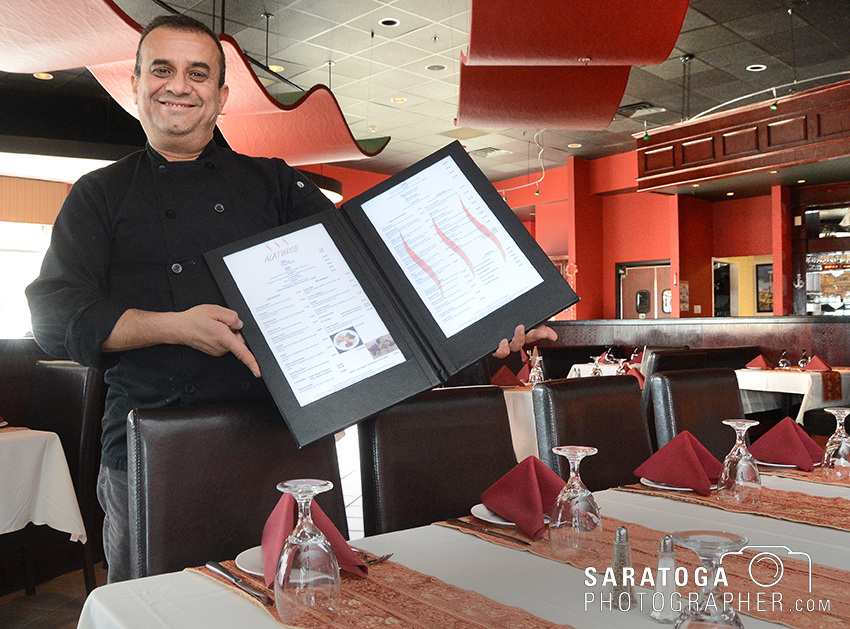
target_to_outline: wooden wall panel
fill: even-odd
[[[70,189],[70,185],[66,183],[0,176],[0,221],[17,222],[52,225]]]

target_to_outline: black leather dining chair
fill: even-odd
[[[358,425],[365,535],[371,535],[424,525],[451,517],[465,516],[479,502],[481,493],[516,465],[504,395],[497,386],[441,388],[431,390],[395,405]]]
[[[275,487],[279,482],[296,478],[315,478],[332,481],[335,488],[316,497],[316,501],[347,540],[348,532],[334,437],[328,436],[299,449],[276,408],[271,405],[219,404],[190,407],[133,410],[128,417],[128,470],[131,553],[131,576],[135,578],[179,570],[214,560],[232,559],[241,551],[260,544],[264,524],[282,495]]]
[[[733,369],[697,369],[691,370],[660,372],[653,375],[645,385],[652,402],[659,450],[679,433],[686,430],[692,433],[718,460],[723,461],[735,443],[735,434],[732,428],[722,424],[724,419],[742,419],[744,415],[737,379]]]
[[[97,472],[99,467],[101,426],[104,404],[104,388],[102,374],[73,361],[61,360],[41,360],[35,364],[30,381],[30,387],[25,416],[25,426],[31,429],[53,432],[59,435],[87,535],[87,542],[79,545],[79,565],[82,569],[87,593],[96,587],[94,568],[95,555],[100,556],[101,536],[103,513],[96,499]],[[23,551],[25,571],[25,589],[27,594],[35,594],[35,562],[39,549],[51,544],[68,542],[68,534],[43,525],[30,524],[23,529],[0,536],[0,550],[19,549]]]
[[[540,460],[566,480],[571,475],[568,461],[552,452],[553,447],[563,445],[578,445],[597,447],[598,453],[583,460],[580,469],[581,480],[592,492],[635,482],[633,471],[651,456],[649,437],[641,405],[641,390],[636,377],[625,375],[596,378],[577,378],[553,381],[535,385],[532,392]]]

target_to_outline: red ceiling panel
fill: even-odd
[[[471,7],[468,65],[648,65],[659,64],[667,59],[680,32],[688,5],[688,0],[607,0],[603,3],[596,0],[528,0],[524,2],[513,0],[473,0]]]
[[[520,127],[562,129],[603,130],[611,123],[624,93],[630,70],[629,66],[578,67],[574,66],[469,66],[462,63],[460,69],[460,88],[457,125],[477,127]]]

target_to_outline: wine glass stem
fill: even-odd
[[[569,457],[570,471],[570,477],[568,483],[570,487],[581,487],[581,482],[579,471],[580,463],[583,457],[578,456],[572,457]]]

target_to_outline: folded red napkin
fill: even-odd
[[[635,475],[655,482],[689,488],[704,496],[711,495],[711,485],[717,481],[723,469],[723,465],[688,431],[683,431],[648,459],[634,471]]]
[[[543,517],[552,511],[560,491],[567,483],[535,456],[528,456],[489,488],[481,496],[481,500],[487,508],[514,523],[533,539],[538,539],[543,533],[546,527]]]
[[[812,471],[815,463],[820,462],[823,457],[823,450],[791,417],[786,417],[769,430],[750,446],[749,453],[758,460],[768,463],[792,464],[804,471]]]
[[[263,529],[262,542],[264,576],[267,587],[273,588],[274,575],[280,555],[286,540],[292,531],[297,521],[297,504],[292,494],[284,494],[270,515]],[[332,522],[322,511],[314,500],[311,507],[311,516],[314,523],[322,532],[330,543],[339,565],[340,569],[364,576],[369,572],[367,566],[354,552]]]
[[[832,367],[826,363],[816,355],[814,355],[803,369],[803,370],[814,371],[831,371]]]
[[[518,377],[506,366],[503,365],[491,378],[491,384],[496,386],[509,387],[520,386],[522,383]]]
[[[530,364],[529,357],[525,350],[521,348],[520,351],[520,356],[523,362],[523,366],[519,371],[517,375],[517,380],[523,382],[527,382],[529,378],[530,372]]]
[[[631,375],[635,376],[638,380],[640,387],[643,388],[645,381],[645,377],[637,367],[630,367],[626,375]]]
[[[764,356],[760,354],[760,355],[746,364],[746,368],[757,369],[773,369],[774,367]]]
[[[633,358],[629,360],[629,365],[636,366],[641,365],[644,353],[643,351],[642,351],[639,353]]]

